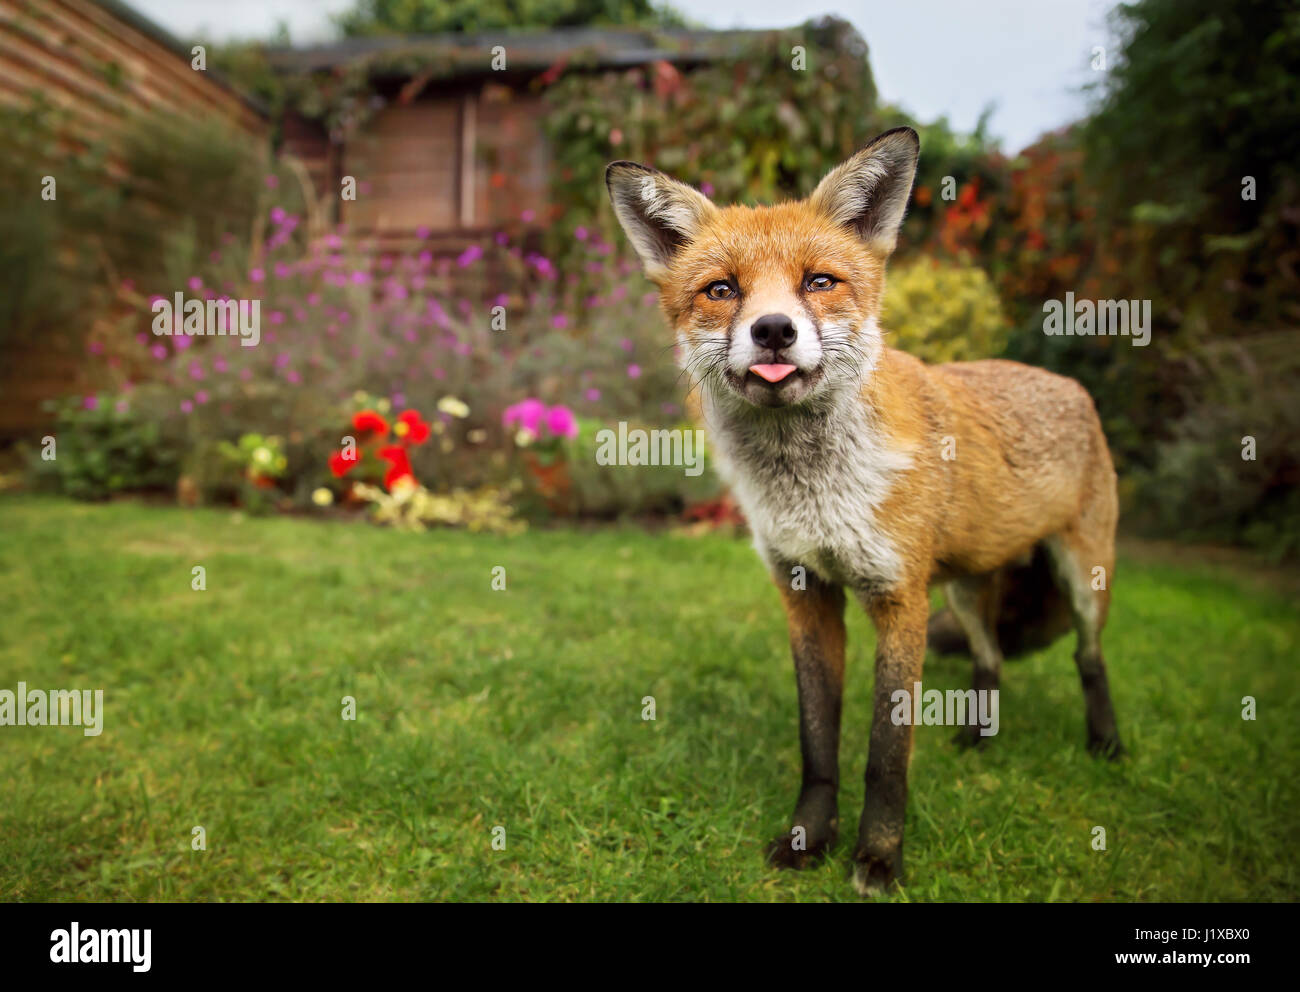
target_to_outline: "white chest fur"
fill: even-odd
[[[805,413],[795,410],[727,411],[705,402],[718,469],[731,487],[752,529],[757,550],[772,568],[801,565],[828,580],[858,587],[889,588],[902,577],[902,558],[878,514],[897,474],[911,467],[909,454],[889,448],[861,405],[853,400],[821,413]]]

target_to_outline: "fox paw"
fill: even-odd
[[[901,879],[901,858],[879,858],[858,852],[854,857],[852,876],[853,887],[861,897],[868,898],[883,894]]]
[[[835,833],[831,832],[815,839],[810,839],[791,831],[777,836],[768,845],[766,855],[767,863],[771,866],[783,869],[800,870],[810,867],[820,861],[835,843]]]

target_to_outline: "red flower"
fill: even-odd
[[[332,473],[335,477],[341,478],[359,463],[356,451],[336,452],[330,456],[328,465]]]
[[[395,483],[404,478],[409,478],[413,483],[415,479],[410,464],[406,448],[398,445],[392,445],[379,450],[379,457],[390,463],[390,467],[384,476],[384,486],[391,492]]]
[[[422,420],[417,410],[407,410],[398,416],[398,425],[405,425],[405,430],[395,426],[395,430],[405,442],[417,445],[421,444],[428,440],[431,430],[429,423]]]
[[[353,422],[354,429],[362,433],[372,432],[383,435],[388,433],[388,424],[378,413],[372,410],[364,410],[354,415]]]

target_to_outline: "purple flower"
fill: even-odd
[[[639,365],[635,364],[630,364],[627,368],[627,374],[628,378],[635,379],[640,377],[642,371]]]
[[[92,411],[97,409],[98,405],[98,398],[93,395],[88,395],[83,398],[82,406],[85,410]]]
[[[270,210],[270,219],[276,224],[281,224],[285,221],[287,214],[283,208],[277,205]]]
[[[547,427],[553,435],[564,437],[571,439],[578,437],[578,426],[576,418],[569,408],[558,405],[551,408],[546,415],[546,423]]]
[[[575,238],[579,241],[586,241],[589,235],[588,229],[583,226],[580,226],[575,229],[574,234]]]
[[[193,276],[188,281],[188,286],[191,290],[198,291],[204,286],[201,277]]]
[[[263,269],[259,267],[250,270],[248,276],[252,282],[261,282],[265,279],[265,274]]]
[[[459,267],[464,268],[483,257],[484,252],[481,246],[475,243],[467,247],[463,253],[458,257],[457,262]]]
[[[601,396],[601,391],[597,388],[590,388],[585,391],[584,395],[587,400],[591,402],[596,402],[600,400]]]
[[[538,434],[542,420],[546,413],[546,407],[541,401],[535,398],[528,398],[507,408],[503,413],[502,422],[505,427],[518,426],[534,434]]]
[[[557,314],[552,317],[551,322],[552,326],[556,329],[565,329],[568,325],[567,315],[562,314]]]

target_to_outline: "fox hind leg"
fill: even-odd
[[[1100,539],[1088,539],[1083,527],[1076,527],[1047,539],[1044,543],[1049,555],[1055,580],[1069,604],[1077,636],[1075,659],[1085,698],[1089,752],[1114,759],[1122,755],[1123,750],[1116,723],[1101,646],[1101,633],[1107,617],[1110,597],[1110,580],[1114,562],[1113,541],[1105,532]]]
[[[998,690],[1003,656],[998,644],[997,623],[1000,599],[999,590],[1000,573],[993,572],[985,575],[957,578],[944,586],[948,602],[966,637],[974,663],[973,687],[976,692]],[[966,725],[959,730],[956,739],[964,746],[983,745],[989,739],[980,733],[980,725],[974,721],[972,712]]]

